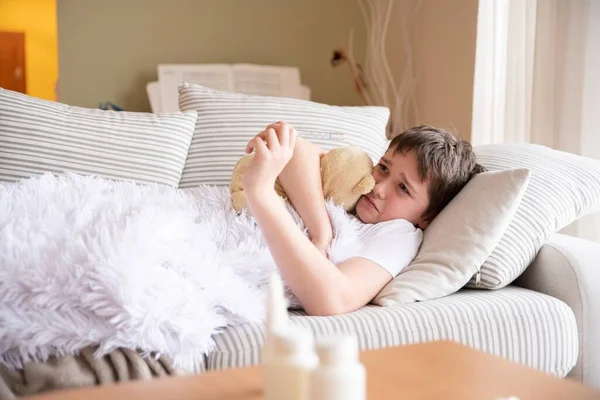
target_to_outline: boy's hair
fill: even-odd
[[[418,162],[418,173],[422,181],[429,179],[429,205],[424,214],[425,218],[432,220],[459,192],[475,174],[485,172],[485,168],[477,163],[475,154],[470,143],[459,139],[446,130],[426,125],[422,125],[411,128],[395,137],[389,145],[388,150],[393,149],[394,154],[399,152],[405,153],[414,149]]]

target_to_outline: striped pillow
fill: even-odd
[[[490,170],[502,170],[516,168],[525,168],[531,170],[531,178],[517,211],[499,243],[481,268],[481,288],[496,289],[506,286],[518,277],[534,259],[537,253],[549,237],[575,220],[600,208],[600,161],[532,144],[478,145],[475,150],[479,162]],[[471,279],[467,287],[477,287],[475,280]]]
[[[181,110],[194,110],[198,112],[198,118],[188,157],[183,172],[180,187],[185,188],[206,184],[228,186],[235,163],[244,153],[245,146],[250,139],[269,124],[283,119],[299,131],[335,132],[344,134],[344,140],[328,139],[310,139],[326,150],[345,145],[354,145],[362,148],[374,159],[378,159],[383,153],[385,142],[385,131],[390,111],[384,107],[347,107],[333,106],[297,99],[276,97],[254,96],[219,91],[192,84],[182,84],[179,89],[179,105]]]
[[[119,112],[73,107],[63,104],[39,99],[0,88],[0,182],[12,182],[44,172],[62,173],[67,171],[121,180],[131,180],[142,183],[156,183],[178,186],[193,133],[197,114],[192,112],[159,115],[147,113]]]

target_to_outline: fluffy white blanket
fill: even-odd
[[[264,320],[267,276],[277,268],[252,218],[245,215],[238,216],[231,208],[227,188],[201,187],[189,190],[179,190],[161,185],[138,185],[70,174],[58,177],[47,174],[14,184],[0,184],[0,363],[16,368],[31,360],[45,361],[50,355],[73,354],[90,344],[100,344],[99,356],[119,347],[135,349],[144,353],[167,354],[181,368],[195,370],[212,344],[211,336],[227,325]],[[353,255],[358,247],[357,223],[340,208],[328,205],[335,237],[330,250],[330,258],[336,263]],[[302,221],[291,211],[300,226]]]

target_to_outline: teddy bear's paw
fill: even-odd
[[[243,191],[239,191],[231,194],[231,201],[232,207],[235,211],[239,213],[242,210],[248,208],[248,204],[244,194]]]

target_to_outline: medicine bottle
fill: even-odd
[[[313,400],[366,400],[366,372],[364,366],[360,363],[358,345],[355,336],[331,336],[317,342],[316,351],[319,363],[309,374],[308,389],[308,399]]]
[[[299,327],[290,326],[286,329],[271,332],[268,358],[262,363],[263,383],[266,400],[307,400],[308,374],[317,366],[317,360],[314,350],[314,341],[311,332]]]

